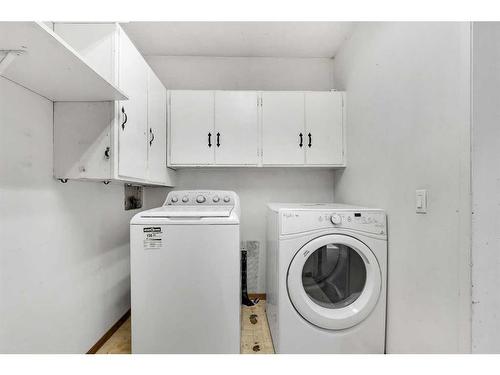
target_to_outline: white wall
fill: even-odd
[[[389,250],[387,351],[402,353],[466,352],[470,350],[470,274],[469,270],[470,226],[469,170],[470,113],[470,25],[466,23],[364,23],[356,26],[352,36],[341,48],[334,61],[334,75],[337,88],[347,90],[347,168],[335,177],[335,200],[387,209],[388,215]],[[428,189],[429,205],[427,214],[415,214],[415,189]]]
[[[171,56],[145,56],[147,61],[168,89],[198,89],[243,90],[329,90],[333,88],[332,65],[332,60],[327,58],[289,58],[221,57]]]
[[[333,198],[333,170],[305,168],[250,168],[204,169],[194,168],[178,170],[178,189],[212,188],[234,190],[239,194],[242,207],[241,240],[246,241],[256,240],[260,242],[257,282],[257,288],[250,288],[250,292],[265,293],[265,213],[267,203],[274,201],[289,202],[331,202]],[[228,57],[194,57],[146,56],[147,61],[168,89],[285,90],[329,90],[333,87],[332,60],[327,58],[250,58]],[[254,280],[254,276],[249,268],[249,278]]]
[[[500,313],[499,277],[500,273],[500,231],[499,227],[500,215],[500,149],[499,145],[500,133],[500,107],[498,101],[498,96],[500,85],[500,46],[498,42],[500,38],[500,22],[495,22],[473,24],[473,109],[472,186],[473,207],[472,230],[472,294],[473,298],[472,313],[472,351],[478,353],[500,353]]]
[[[123,185],[71,181],[63,185],[52,178],[53,160],[53,103],[0,77],[0,304],[0,353],[84,353],[130,308],[129,219],[136,211],[123,211]],[[153,199],[149,206],[157,206],[162,201]]]

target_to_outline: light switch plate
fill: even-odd
[[[416,213],[427,213],[427,190],[423,189],[424,190],[416,190],[415,200],[416,208]]]

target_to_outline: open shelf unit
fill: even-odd
[[[77,52],[42,22],[0,22],[0,75],[33,91],[53,101],[104,101],[127,100],[127,95],[114,85],[105,79],[90,66],[85,61]]]

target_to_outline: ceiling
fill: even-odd
[[[139,50],[145,55],[184,56],[268,57],[314,57],[331,58],[335,55],[339,47],[349,34],[352,28],[353,24],[349,22],[132,22],[121,24]]]

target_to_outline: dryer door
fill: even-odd
[[[379,297],[381,288],[381,272],[377,259],[370,249],[361,241],[345,235],[326,235],[315,239],[307,243],[296,253],[289,267],[287,278],[287,288],[292,303],[297,312],[305,319],[311,323],[321,328],[335,330],[345,329],[353,326],[364,320],[371,312],[375,306]]]

